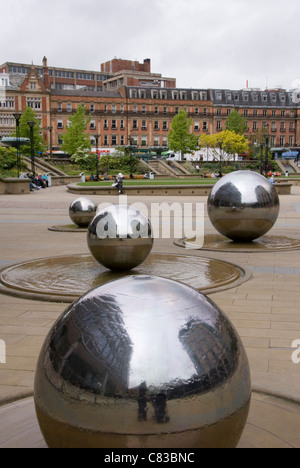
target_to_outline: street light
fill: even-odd
[[[52,159],[52,132],[53,128],[54,127],[50,126],[49,125],[48,130],[50,133],[50,159]]]
[[[20,119],[22,115],[21,113],[14,113],[13,115],[16,121],[16,129],[17,147],[17,165],[18,179],[20,175],[20,135]]]
[[[28,121],[27,123],[30,128],[31,149],[31,170],[34,175],[35,175],[35,163],[34,148],[34,144],[33,129],[36,123],[35,121]]]
[[[99,162],[98,147],[98,143],[100,136],[101,135],[97,134],[94,136],[96,143],[96,178],[98,182],[99,180]]]

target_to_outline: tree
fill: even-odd
[[[41,129],[40,128],[41,123],[33,109],[31,107],[27,107],[23,113],[20,119],[20,138],[26,138],[30,139],[31,135],[30,128],[27,122],[34,121],[35,123],[33,129],[33,133],[34,149],[36,153],[45,151],[47,146],[45,142],[40,134]],[[31,144],[28,145],[23,145],[19,148],[21,148],[21,153],[30,156],[31,154]]]
[[[226,124],[226,129],[230,131],[234,131],[237,134],[241,135],[245,135],[246,132],[248,128],[248,124],[244,117],[236,110],[234,110],[234,111],[230,113],[227,119]]]
[[[66,132],[62,137],[63,141],[62,150],[72,156],[80,149],[86,152],[86,154],[90,153],[91,147],[90,141],[88,136],[85,132],[88,124],[90,120],[90,116],[86,117],[86,107],[80,104],[78,108],[76,113],[70,116],[69,120],[70,124]]]
[[[206,148],[210,148],[213,155],[216,161],[220,161],[220,169],[222,166],[222,162],[227,161],[232,161],[232,157],[240,153],[246,153],[249,149],[249,145],[248,141],[245,136],[239,135],[232,131],[227,130],[217,134],[211,135],[202,135],[200,138],[200,147]]]
[[[181,151],[182,154],[192,153],[197,150],[198,144],[198,137],[194,133],[190,133],[189,131],[192,124],[192,118],[188,118],[187,114],[184,110],[180,110],[180,112],[173,119],[171,124],[171,128],[168,135],[169,148],[175,152]]]

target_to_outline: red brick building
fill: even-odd
[[[214,134],[225,129],[227,116],[234,109],[238,110],[248,122],[248,136],[251,141],[257,131],[268,125],[271,146],[297,148],[300,144],[300,104],[294,101],[292,92],[281,90],[244,90],[184,89],[176,87],[176,79],[164,77],[160,74],[151,73],[151,59],[145,59],[143,63],[128,60],[114,59],[101,65],[100,72],[49,67],[45,56],[41,66],[7,63],[0,66],[0,137],[9,136],[15,129],[14,112],[23,112],[28,105],[33,108],[41,122],[41,134],[49,145],[51,137],[53,147],[59,147],[62,134],[66,131],[70,115],[75,112],[80,104],[84,104],[92,119],[87,130],[93,140],[93,135],[100,134],[99,147],[110,147],[127,145],[131,137],[137,146],[148,148],[168,146],[167,136],[173,119],[180,109],[185,109],[193,120],[193,131],[200,136],[204,133]]]

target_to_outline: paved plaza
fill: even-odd
[[[153,253],[185,254],[220,259],[245,267],[252,272],[252,277],[246,282],[234,288],[209,295],[232,321],[239,333],[247,351],[252,375],[253,395],[249,419],[239,447],[300,447],[300,365],[292,362],[292,343],[300,338],[300,250],[269,252],[209,252],[201,250],[187,251],[175,245],[173,239],[155,240]],[[0,339],[6,342],[6,364],[0,364],[0,447],[45,446],[35,419],[32,399],[34,375],[38,355],[46,335],[54,322],[66,308],[66,304],[23,299],[2,294],[0,298]],[[0,238],[1,246],[0,269],[13,264],[46,257],[89,253],[85,233],[51,232],[47,227],[69,224],[68,208],[74,197],[63,187],[53,187],[26,195],[0,195]],[[292,187],[292,195],[280,196],[281,206],[280,216],[271,234],[300,237],[300,187]],[[206,203],[207,197],[187,197],[181,198],[169,197],[162,200],[171,203]],[[130,197],[129,202],[141,202],[149,207],[151,202],[163,203],[160,197]],[[93,196],[97,203],[118,203],[118,196],[103,197]],[[210,234],[215,232],[205,213],[205,233]]]

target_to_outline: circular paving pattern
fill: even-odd
[[[150,254],[146,261],[134,270],[123,272],[111,272],[95,262],[91,255],[79,255],[47,258],[14,265],[4,269],[0,273],[0,292],[12,295],[33,299],[57,302],[72,302],[91,289],[110,281],[130,275],[150,275],[159,276],[184,283],[199,290],[204,293],[210,293],[235,287],[251,278],[251,273],[243,268],[230,263],[214,259],[183,255]]]
[[[252,242],[243,243],[235,242],[219,234],[213,234],[205,236],[204,243],[202,238],[195,237],[191,238],[184,238],[179,240],[174,244],[188,249],[224,252],[232,252],[230,253],[239,252],[247,253],[256,252],[272,252],[294,250],[300,249],[300,239],[291,237],[284,236],[266,235]]]

